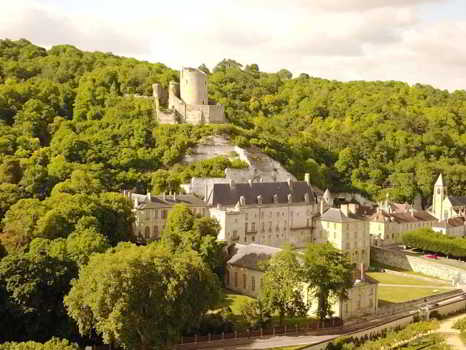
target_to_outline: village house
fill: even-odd
[[[159,239],[160,235],[163,230],[169,213],[176,204],[184,204],[196,215],[208,216],[208,210],[207,206],[203,200],[193,195],[166,194],[155,196],[148,193],[145,195],[137,194],[126,191],[124,193],[129,199],[133,201],[133,211],[135,215],[135,221],[133,224],[133,233],[138,240],[142,242],[146,242]]]
[[[261,288],[262,278],[264,272],[263,263],[281,251],[283,249],[252,243],[246,245],[237,243],[230,247],[231,256],[227,263],[225,275],[225,286],[229,289],[241,294],[247,295],[256,298],[259,296]],[[344,320],[360,317],[366,315],[374,314],[377,309],[377,293],[378,287],[377,282],[365,275],[361,270],[360,274],[355,275],[353,287],[349,290],[348,299],[335,300],[332,306],[333,316],[339,317]],[[310,303],[311,307],[309,311],[309,315],[315,315],[317,308],[317,301],[307,291],[307,286],[304,284],[296,288],[302,288],[303,297],[304,301]]]

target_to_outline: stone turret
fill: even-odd
[[[218,123],[225,123],[224,109],[223,105],[213,103],[209,103],[207,85],[208,87],[207,76],[204,72],[194,68],[183,68],[180,73],[180,83],[173,81],[169,83],[168,92],[168,110],[162,111],[161,106],[165,103],[166,90],[162,89],[159,84],[153,84],[153,94],[155,102],[155,107],[157,114],[157,118],[160,123],[170,124],[183,123],[199,124]],[[163,101],[160,96],[164,97]]]

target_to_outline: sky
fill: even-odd
[[[170,0],[0,0],[0,38],[20,39],[25,38],[40,46],[50,47],[57,44],[72,44],[83,50],[100,51],[162,63],[176,69],[186,66],[196,67],[203,63],[212,68],[224,58],[231,58],[243,64],[258,64],[261,71],[275,72],[285,67],[294,74],[306,73],[312,76],[340,80],[400,80],[411,84],[420,83],[447,90],[466,89],[466,0]]]

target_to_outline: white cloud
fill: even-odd
[[[141,32],[142,36],[134,37],[128,34],[127,29],[130,25],[112,23],[104,19],[93,16],[76,16],[64,13],[52,7],[42,5],[32,1],[27,1],[16,4],[11,2],[3,8],[0,17],[0,33],[7,38],[25,38],[35,43],[47,46],[58,44],[71,44],[89,50],[110,51],[121,54],[142,54],[146,52],[145,43],[148,39],[148,33]]]
[[[449,89],[466,87],[466,55],[463,43],[466,36],[466,21],[448,21],[429,23],[420,17],[418,5],[429,2],[441,4],[447,0],[291,0],[285,3],[277,0],[248,0],[153,2],[100,1],[92,4],[93,9],[79,7],[71,12],[64,7],[52,6],[53,0],[46,6],[30,0],[19,5],[10,2],[0,14],[0,32],[2,36],[15,38],[24,37],[42,46],[68,42],[83,49],[106,51],[161,62],[173,67],[194,66],[205,63],[211,67],[224,58],[232,58],[244,64],[257,63],[262,70],[273,71],[286,68],[296,73],[306,72],[313,76],[335,79],[397,80],[426,83]]]

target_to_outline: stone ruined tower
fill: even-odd
[[[180,96],[180,87],[179,83],[172,81],[170,81],[168,90],[169,92],[169,101],[168,105],[169,109],[175,109],[175,102]]]
[[[154,84],[152,84],[153,92],[153,96],[155,104],[156,111],[158,111],[160,108],[160,100],[162,93],[162,89],[160,85],[161,84],[156,83]]]
[[[446,197],[447,187],[445,186],[443,182],[443,178],[442,174],[440,174],[434,186],[432,209],[432,211],[433,215],[439,220],[443,220],[444,218],[443,207],[444,201]]]
[[[182,68],[180,76],[180,83],[181,99],[188,105],[208,105],[207,79],[207,75],[203,72],[197,69],[191,68]]]

